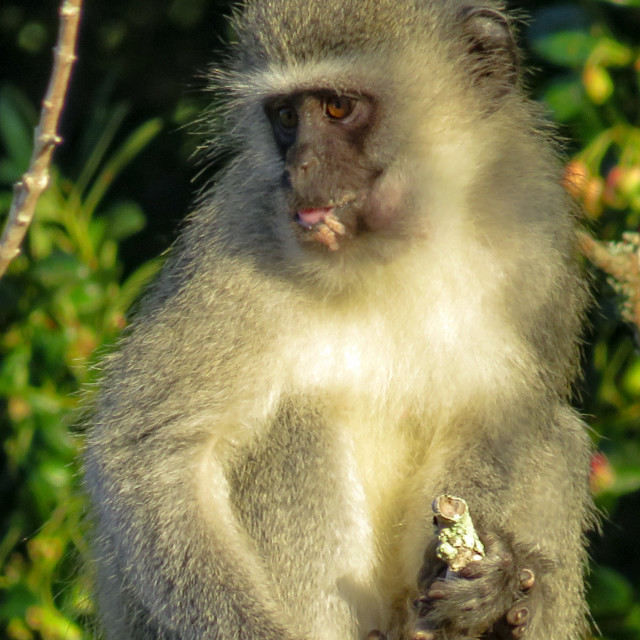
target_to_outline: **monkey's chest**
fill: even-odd
[[[241,524],[255,543],[276,591],[277,600],[298,615],[301,607],[311,607],[306,618],[326,635],[331,628],[340,628],[343,637],[361,626],[375,628],[383,625],[388,617],[392,598],[383,581],[394,551],[392,542],[397,531],[408,446],[401,438],[391,447],[391,438],[385,438],[378,424],[365,441],[360,436],[366,416],[342,411],[340,415],[312,402],[302,409],[297,397],[295,401],[283,403],[271,427],[244,455],[229,476],[231,499]]]
[[[397,508],[401,494],[417,458],[417,446],[410,427],[386,424],[377,416],[347,407],[336,409],[310,400],[308,405],[300,405],[300,397],[283,403],[269,429],[241,454],[241,462],[230,471],[231,500],[248,531],[257,540],[289,546],[293,541],[285,541],[292,524],[298,529],[308,528],[314,537],[326,529],[348,529],[348,519],[357,519],[362,543],[371,528],[378,530]]]

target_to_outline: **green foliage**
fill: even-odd
[[[0,547],[0,558],[4,566],[0,586],[7,593],[0,608],[0,618],[9,638],[75,639],[83,637],[82,627],[92,610],[87,588],[87,576],[77,569],[86,553],[87,540],[82,525],[83,504],[77,482],[77,460],[81,440],[69,429],[78,416],[79,388],[91,381],[94,351],[102,345],[113,341],[125,322],[124,315],[146,280],[157,270],[158,261],[145,264],[123,281],[122,265],[118,261],[118,243],[141,230],[145,223],[144,214],[134,202],[118,201],[103,207],[103,196],[118,175],[158,132],[161,125],[157,119],[144,123],[109,153],[121,114],[115,111],[83,165],[83,170],[73,183],[53,169],[52,184],[40,201],[24,253],[12,264],[9,272],[0,283],[0,419],[4,448],[2,491],[8,497],[2,512],[3,537]],[[0,135],[7,153],[0,166],[4,180],[15,180],[25,169],[30,153],[34,117],[19,93],[5,88],[0,95]],[[11,192],[0,193],[1,208],[7,210]]]
[[[565,176],[567,189],[582,205],[594,234],[608,240],[619,240],[623,232],[637,230],[640,222],[640,40],[626,33],[625,22],[634,20],[637,10],[613,9],[613,5],[631,7],[640,5],[639,1],[616,2],[555,3],[536,12],[530,33],[532,50],[549,69],[546,82],[541,88],[541,95],[573,141],[574,151]],[[593,343],[588,353],[587,370],[586,408],[599,452],[592,461],[592,485],[598,505],[607,515],[604,526],[604,544],[596,540],[591,578],[590,604],[593,616],[604,637],[613,640],[640,638],[640,562],[638,552],[630,542],[640,535],[639,518],[629,518],[631,511],[638,508],[640,485],[640,361],[632,333],[620,320],[619,302],[601,274],[595,273],[599,306],[593,315]],[[616,550],[612,545],[613,538],[622,542]]]
[[[147,244],[155,248],[164,201],[175,195],[185,165],[164,148],[137,164],[138,154],[147,149],[162,124],[151,116],[162,112],[165,120],[179,125],[199,108],[193,95],[179,100],[170,94],[197,65],[190,59],[181,71],[169,67],[200,45],[209,59],[212,23],[223,24],[218,18],[222,1],[174,0],[170,3],[93,0],[87,7],[81,62],[85,70],[67,107],[72,145],[57,155],[50,188],[41,200],[23,252],[0,282],[0,426],[2,441],[0,483],[2,494],[0,545],[0,634],[14,640],[73,640],[87,636],[93,614],[86,572],[79,568],[88,550],[77,464],[82,435],[72,428],[78,421],[81,388],[90,388],[98,352],[104,353],[124,326],[126,312],[160,262],[144,262]],[[537,1],[531,26],[525,34],[531,61],[540,68],[538,89],[571,145],[565,185],[585,210],[594,234],[610,241],[640,226],[640,0]],[[631,331],[621,321],[615,295],[602,276],[594,271],[597,302],[585,365],[587,374],[582,396],[598,451],[592,462],[591,484],[599,506],[608,513],[603,543],[594,538],[590,601],[595,620],[607,640],[640,640],[640,519],[635,515],[640,507],[640,362]],[[0,92],[0,217],[8,210],[12,194],[9,187],[27,167],[37,113],[17,85],[37,96],[43,91],[16,72]],[[0,59],[17,61],[4,68],[37,77],[49,61],[34,56],[49,46],[56,27],[44,11],[58,0],[9,0],[0,9],[0,31],[14,34],[15,48],[8,58],[0,41]],[[194,147],[181,141],[184,156]],[[127,96],[131,110],[118,100]],[[145,222],[144,209],[155,212]],[[162,47],[153,40],[160,33]]]

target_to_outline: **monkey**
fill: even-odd
[[[159,276],[144,295],[117,348],[105,359],[99,389],[93,397],[83,463],[92,521],[98,610],[106,638],[140,640],[467,640],[578,640],[588,630],[584,592],[585,534],[594,523],[588,480],[591,439],[571,400],[579,370],[581,333],[589,297],[575,249],[576,218],[561,183],[561,153],[541,108],[527,96],[513,19],[498,0],[249,0],[232,17],[235,39],[225,64],[212,73],[212,85],[224,104],[213,119],[212,148],[230,151],[228,162],[198,198]],[[466,502],[486,554],[454,573],[438,557],[431,504],[440,495],[458,496]]]

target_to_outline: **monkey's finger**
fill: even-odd
[[[486,574],[487,570],[485,565],[480,561],[476,562],[472,562],[467,565],[461,569],[457,572],[459,576],[469,579],[475,579],[481,577]]]
[[[334,214],[328,214],[324,219],[324,223],[330,230],[339,235],[345,235],[346,231],[346,227],[336,218]]]
[[[513,626],[521,626],[525,624],[528,620],[530,616],[530,612],[528,608],[524,606],[516,606],[509,610],[506,617],[509,624]]]
[[[436,583],[426,594],[427,598],[433,600],[437,600],[444,599],[447,595],[447,590],[445,585],[439,585]]]
[[[515,606],[508,611],[506,615],[506,620],[509,625],[511,625],[511,636],[516,639],[522,638],[527,630],[528,626],[527,624],[530,618],[530,612],[529,608],[520,604]]]
[[[313,235],[313,239],[325,245],[332,251],[337,251],[339,247],[336,236],[333,230],[323,223],[315,231]]]
[[[410,637],[410,640],[437,640],[437,633],[435,630],[425,629],[420,629],[418,630],[414,630]]]
[[[417,631],[411,636],[411,640],[435,640],[436,636],[435,632],[431,631]]]
[[[521,571],[519,576],[520,584],[520,590],[524,592],[529,591],[533,586],[535,582],[535,575],[533,571],[529,569],[525,569]]]

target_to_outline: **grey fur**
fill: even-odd
[[[486,637],[500,638],[500,619],[520,597],[532,606],[525,640],[577,640],[585,631],[583,532],[592,519],[587,480],[590,447],[584,426],[567,403],[578,365],[578,338],[587,295],[574,259],[574,221],[559,181],[560,165],[546,126],[517,84],[500,76],[500,52],[481,56],[469,51],[463,16],[472,3],[452,0],[274,0],[248,3],[235,25],[240,40],[227,71],[217,73],[219,89],[227,95],[224,136],[237,155],[200,202],[157,281],[149,290],[118,351],[106,360],[85,453],[85,482],[94,509],[98,601],[106,637],[121,640],[295,640],[358,640],[378,628],[391,640],[410,637],[416,626],[438,629],[439,638],[459,638],[496,621]],[[301,247],[288,220],[282,186],[283,159],[278,156],[262,106],[264,98],[318,88],[374,95],[379,117],[363,147],[403,197],[397,221],[335,253]],[[498,543],[490,574],[456,581],[452,594],[420,614],[410,604],[433,580],[431,500],[443,492],[466,499],[480,535]],[[530,595],[518,594],[513,569],[534,568],[537,581]],[[502,13],[502,4],[488,1],[483,6]],[[499,69],[487,75],[486,57]],[[503,557],[511,558],[511,569],[498,566]]]

